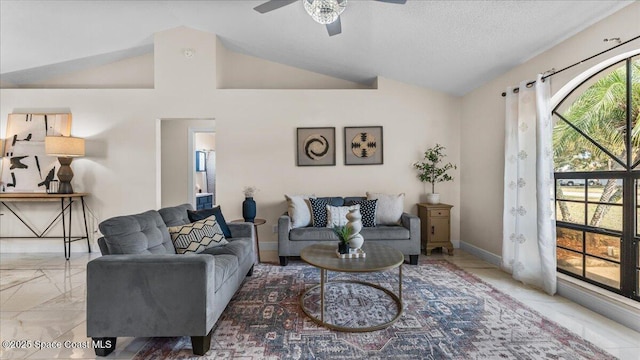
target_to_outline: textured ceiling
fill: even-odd
[[[329,37],[324,26],[315,23],[306,13],[300,1],[263,15],[252,9],[265,1],[54,1],[24,1],[0,0],[0,72],[3,81],[18,83],[31,82],[116,59],[139,54],[150,47],[155,32],[182,26],[218,34],[227,49],[355,82],[366,83],[380,76],[457,95],[462,95],[536,55],[632,2],[628,1],[433,1],[410,0],[404,5],[362,0],[350,0],[342,17],[342,34]]]

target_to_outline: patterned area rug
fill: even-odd
[[[304,263],[292,261],[285,267],[268,264],[257,265],[253,276],[247,279],[221,317],[214,332],[210,351],[204,357],[193,357],[189,337],[151,339],[137,354],[135,359],[281,359],[541,359],[614,359],[614,357],[445,260],[423,260],[419,266],[404,265],[403,270],[403,298],[405,309],[400,319],[388,328],[372,332],[356,333],[332,331],[316,325],[301,311],[299,297],[306,290],[319,282],[319,270]],[[368,308],[367,319],[384,318],[393,308],[389,308],[389,298],[385,296],[363,296],[361,288],[346,289],[338,287],[331,296],[341,302],[333,311],[342,310],[346,317],[364,318],[360,310]],[[342,273],[329,272],[329,279],[355,279],[376,283],[397,294],[398,271],[392,270],[382,273],[358,274],[351,277]]]

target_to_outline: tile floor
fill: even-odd
[[[86,288],[86,263],[99,254],[73,254],[71,260],[65,261],[62,254],[41,253],[37,254],[0,254],[0,340],[24,340],[39,341],[43,343],[56,341],[62,344],[62,349],[14,349],[0,348],[0,359],[95,359],[94,350],[81,347],[87,345],[85,308]],[[494,266],[456,248],[454,257],[433,253],[432,258],[444,258],[482,279],[612,354],[622,360],[640,360],[640,333],[631,330],[559,296],[550,297],[543,293],[515,282],[508,275]],[[147,342],[146,338],[118,338],[117,349],[107,358],[114,359],[130,359]]]

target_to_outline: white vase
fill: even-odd
[[[429,204],[439,204],[440,202],[440,194],[436,193],[431,193],[429,194],[425,194],[427,195],[426,202]]]
[[[351,235],[349,238],[349,247],[355,249],[361,248],[364,242],[364,238],[359,233],[362,229],[361,215],[359,209],[353,209],[346,215],[347,221],[346,227],[351,229]]]

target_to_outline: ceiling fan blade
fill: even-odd
[[[271,0],[255,7],[254,9],[258,12],[263,14],[267,12],[272,11],[290,4],[295,2],[298,0]]]
[[[341,33],[341,21],[339,16],[337,19],[337,20],[332,23],[326,25],[327,30],[329,34],[329,36],[333,36]]]
[[[407,0],[376,0],[376,1],[389,3],[400,4],[405,4]]]

